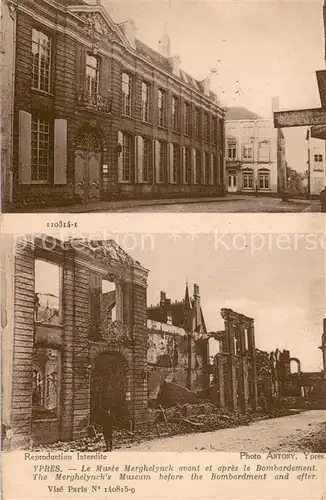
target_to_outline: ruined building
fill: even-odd
[[[192,297],[187,285],[183,300],[172,302],[162,291],[159,304],[147,308],[146,292],[148,271],[111,240],[99,241],[80,239],[61,240],[45,235],[19,237],[15,242],[8,237],[3,244],[3,287],[5,300],[2,304],[3,339],[2,350],[2,423],[11,433],[11,447],[26,447],[32,442],[36,444],[77,439],[85,435],[89,426],[98,423],[103,410],[111,408],[117,423],[132,428],[152,417],[148,407],[157,405],[163,393],[166,406],[177,403],[196,402],[202,398],[211,398],[219,408],[245,411],[249,409],[255,410],[257,405],[257,387],[256,356],[253,319],[227,309],[221,309],[226,328],[221,332],[207,332],[198,285],[194,285]]]
[[[133,425],[144,418],[147,410],[146,358],[147,353],[146,304],[147,271],[112,241],[89,242],[80,240],[61,241],[50,236],[21,238],[14,248],[6,248],[4,267],[6,271],[4,290],[7,302],[4,306],[3,328],[2,393],[3,423],[12,428],[12,446],[27,446],[31,438],[34,443],[76,439],[85,434],[88,425],[96,421],[99,411],[109,407],[127,425]],[[109,289],[115,292],[112,300]]]
[[[166,296],[165,292],[161,291],[160,304],[149,307],[147,312],[148,318],[147,324],[148,328],[148,351],[147,355],[148,367],[148,392],[150,401],[157,398],[163,381],[175,383],[192,391],[200,392],[208,387],[208,337],[203,313],[200,302],[199,286],[195,284],[192,299],[189,294],[188,285],[186,285],[184,300],[172,302]],[[182,398],[182,392],[178,392],[178,403]],[[178,389],[174,386],[173,393]]]
[[[221,314],[225,324],[225,329],[221,332],[210,333],[210,337],[216,339],[219,344],[219,351],[214,358],[214,364],[211,370],[213,383],[213,400],[218,404],[221,409],[226,408],[245,411],[249,409],[256,410],[258,398],[257,385],[256,357],[254,327],[254,320],[242,314],[237,313],[230,309],[222,309]]]

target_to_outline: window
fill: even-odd
[[[189,147],[185,147],[185,154],[184,173],[184,183],[187,184],[190,182],[191,163],[191,151]]]
[[[243,173],[243,188],[246,189],[252,189],[253,187],[253,173],[251,172],[245,172],[247,173]]]
[[[210,156],[208,152],[205,152],[205,184],[207,185],[211,184],[211,169],[210,160]]]
[[[171,178],[171,183],[176,183],[177,181],[177,173],[179,169],[180,161],[180,148],[178,145],[174,144],[172,145],[173,151],[172,150],[173,155],[172,161],[173,161],[172,165]]]
[[[319,162],[323,162],[323,155],[321,154],[314,154],[314,162],[318,163]]]
[[[130,74],[124,73],[122,75],[122,112],[124,115],[131,116],[131,86],[132,82]]]
[[[196,154],[195,158],[196,162],[196,168],[195,173],[196,171],[196,178],[195,176],[196,182],[196,184],[201,184],[202,180],[201,161],[201,152],[198,150],[196,150]]]
[[[167,157],[167,147],[166,143],[160,142],[159,143],[159,165],[158,178],[158,182],[164,182],[165,180],[166,165]]]
[[[144,139],[143,146],[143,181],[145,182],[149,182],[150,178],[151,159],[152,157],[151,141],[147,139]]]
[[[270,144],[268,141],[264,141],[259,143],[259,150],[258,154],[259,158],[259,161],[270,161]]]
[[[269,189],[269,176],[270,178],[269,172],[258,172],[258,181],[259,189]]]
[[[201,121],[200,110],[201,109],[197,108],[195,110],[195,135],[196,139],[200,139],[201,135]]]
[[[204,115],[204,137],[205,141],[209,141],[209,114],[205,112]]]
[[[253,158],[253,147],[250,145],[245,145],[243,149],[243,158],[246,160],[252,160]]]
[[[159,126],[164,127],[165,127],[165,116],[166,100],[166,96],[164,91],[160,89],[159,88],[158,95],[158,118]]]
[[[32,182],[41,183],[47,183],[49,180],[50,156],[50,126],[49,122],[38,117],[32,116],[31,143],[31,178]]]
[[[147,122],[149,122],[149,115],[150,95],[150,87],[148,83],[144,82],[142,82],[142,91],[141,112],[141,120]]]
[[[36,259],[35,264],[34,313],[35,322],[51,325],[58,325],[62,323],[61,298],[61,287],[62,271],[60,266],[47,261]]]
[[[228,147],[228,159],[231,160],[236,160],[237,156],[237,146],[234,142],[234,144],[229,144]]]
[[[186,135],[190,135],[190,106],[188,102],[185,102],[184,105],[184,134]]]
[[[125,182],[131,182],[132,180],[132,140],[131,136],[127,134],[123,134],[122,155],[123,155],[122,160],[122,166],[123,164],[122,173],[122,180]]]
[[[33,28],[32,33],[32,87],[46,92],[50,92],[51,82],[51,39],[44,33]]]
[[[92,55],[87,54],[86,63],[86,78],[87,94],[91,99],[97,97],[98,91],[98,83],[99,65],[98,58]]]
[[[179,100],[177,97],[173,96],[172,99],[172,127],[174,131],[179,131]]]
[[[117,309],[116,304],[117,300],[116,293],[116,287],[115,283],[107,280],[102,279],[101,288],[101,312],[102,322],[106,325],[112,322],[117,320]]]

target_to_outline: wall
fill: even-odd
[[[261,193],[277,193],[277,179],[278,175],[277,162],[277,151],[278,147],[277,140],[277,130],[274,129],[272,120],[267,119],[259,120],[228,120],[226,123],[226,158],[228,154],[228,144],[234,140],[237,145],[237,158],[231,161],[227,157],[227,170],[237,170],[237,191],[250,192],[254,192],[258,179],[258,173],[260,169],[266,169],[270,173],[269,182],[269,189],[262,189],[258,188]],[[250,189],[244,187],[242,179],[242,170],[251,169],[253,173],[253,187]],[[264,160],[259,158],[259,143],[266,140],[270,143],[270,154],[268,159]],[[253,146],[253,160],[248,160],[243,157],[243,146],[248,144]],[[225,185],[228,189],[228,175],[226,175]]]
[[[150,401],[156,399],[162,381],[173,382],[186,387],[188,386],[189,374],[191,370],[191,390],[198,391],[205,389],[208,385],[207,376],[207,345],[192,339],[191,344],[185,330],[174,326],[156,322],[148,319],[148,344],[147,359],[149,375],[148,376],[148,392]],[[189,349],[191,349],[191,366],[189,366]]]
[[[12,191],[13,187],[12,170],[13,123],[12,119],[13,115],[14,77],[15,51],[15,32],[16,26],[15,21],[16,15],[13,5],[4,0],[1,5],[0,52],[0,67],[2,68],[1,83],[1,183],[1,195],[3,207],[12,201]]]
[[[313,196],[319,196],[320,192],[321,192],[325,185],[325,141],[319,139],[315,139],[310,137],[308,143],[308,160],[310,168],[310,194]],[[315,162],[315,155],[322,155],[322,162]]]

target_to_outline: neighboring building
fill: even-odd
[[[0,136],[1,150],[0,154],[1,164],[1,194],[2,206],[5,207],[12,202],[13,190],[12,156],[13,142],[13,125],[14,103],[14,77],[15,55],[16,8],[15,4],[9,0],[2,0],[0,10],[0,56],[1,78],[1,129]]]
[[[325,142],[319,139],[317,139],[311,136],[311,130],[308,129],[306,139],[307,137],[308,151],[308,194],[311,196],[319,196],[325,185]]]
[[[78,200],[84,202],[99,199],[115,199],[121,197],[208,195],[220,194],[223,190],[224,117],[226,112],[218,103],[216,95],[209,89],[209,78],[199,82],[181,69],[179,57],[171,55],[169,37],[165,34],[160,42],[160,52],[155,51],[136,38],[133,21],[115,24],[100,2],[57,0],[39,3],[29,0],[25,0],[17,5],[17,27],[14,131],[14,201],[18,204],[61,204]]]
[[[81,240],[71,240],[64,242],[48,236],[19,238],[14,248],[9,236],[3,243],[3,264],[6,274],[3,278],[3,287],[6,303],[2,303],[3,342],[2,347],[2,423],[13,432],[11,447],[27,446],[31,438],[35,444],[76,439],[86,434],[88,425],[96,422],[102,409],[110,408],[120,421],[129,426],[134,425],[145,418],[147,409],[146,357],[147,353],[146,302],[147,271],[128,255],[112,240],[89,242]]]
[[[229,193],[241,192],[246,193],[252,193],[257,191],[261,194],[269,194],[282,192],[286,183],[285,139],[283,133],[274,129],[273,120],[260,117],[245,108],[228,108],[226,119],[226,187]]]
[[[202,309],[200,304],[199,287],[194,284],[194,294],[192,299],[189,295],[188,286],[186,286],[185,299],[171,303],[171,300],[166,298],[166,294],[161,292],[160,304],[148,308],[148,320],[149,348],[147,353],[148,369],[148,386],[149,400],[156,399],[163,381],[175,383],[193,391],[201,391],[208,388],[209,383],[208,374],[208,337]]]

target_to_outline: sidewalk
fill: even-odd
[[[40,213],[85,213],[98,211],[105,212],[113,212],[117,210],[134,208],[132,207],[163,205],[199,203],[206,203],[221,202],[236,201],[246,199],[244,196],[233,196],[217,197],[185,198],[135,200],[107,201],[99,201],[99,200],[85,204],[80,204],[64,206],[46,207],[36,210]]]

